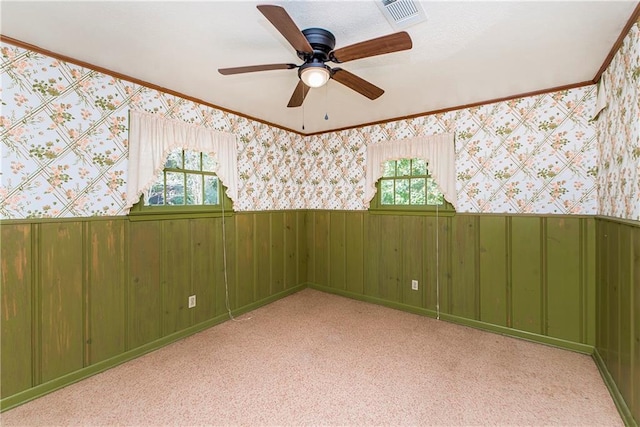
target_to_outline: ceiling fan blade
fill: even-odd
[[[303,83],[300,79],[292,95],[287,107],[297,107],[301,106],[310,88]]]
[[[341,68],[334,68],[332,71],[332,78],[342,84],[363,95],[372,100],[376,99],[384,93],[384,90],[353,74]]]
[[[407,32],[400,32],[372,39],[337,49],[330,53],[330,57],[331,61],[338,63],[369,57],[410,49],[412,48],[412,40]]]
[[[292,69],[298,66],[295,64],[266,64],[264,65],[246,66],[240,67],[224,68],[218,69],[219,73],[224,75],[228,75],[246,73],[252,72],[273,70],[286,69]]]
[[[285,38],[294,48],[297,52],[305,52],[311,54],[313,53],[313,48],[289,15],[283,7],[272,5],[258,5],[257,7],[260,11]]]

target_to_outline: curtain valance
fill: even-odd
[[[401,140],[371,144],[367,148],[367,164],[365,198],[365,203],[369,203],[376,193],[376,182],[383,174],[383,163],[389,160],[398,160],[404,158],[420,158],[427,161],[429,172],[447,201],[457,209],[454,134],[438,134],[433,136],[418,137]]]
[[[217,167],[216,174],[227,189],[226,194],[232,201],[237,201],[237,148],[235,135],[165,118],[159,115],[131,110],[130,114],[129,133],[129,151],[126,204],[126,209],[130,208],[139,201],[140,197],[153,183],[154,179],[163,169],[167,157],[172,150],[179,148],[215,155],[217,160]]]

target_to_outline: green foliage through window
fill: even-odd
[[[378,182],[378,191],[376,197],[372,202],[372,208],[376,209],[422,210],[433,210],[437,208],[445,210],[453,210],[452,206],[445,200],[436,183],[429,174],[428,165],[424,159],[405,159],[386,161],[383,166],[383,175]]]
[[[415,205],[419,206],[430,205],[444,205],[444,198],[438,189],[437,185],[429,175],[426,161],[421,159],[399,159],[385,162],[383,176],[380,180],[380,201],[382,205]]]
[[[215,206],[220,205],[221,194],[219,181],[214,171],[216,164],[214,159],[206,153],[195,152],[178,149],[170,153],[165,163],[163,171],[144,196],[144,206]]]

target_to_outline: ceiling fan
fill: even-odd
[[[334,36],[331,32],[321,28],[309,28],[301,31],[283,7],[272,5],[257,5],[260,11],[285,38],[296,51],[298,57],[304,61],[300,66],[292,63],[258,65],[218,69],[221,74],[228,75],[261,71],[298,68],[299,81],[288,103],[287,107],[297,107],[301,106],[310,88],[320,87],[326,83],[330,78],[373,100],[384,94],[384,90],[361,78],[339,67],[333,68],[329,67],[326,62],[342,63],[353,60],[394,52],[411,49],[413,44],[407,32],[400,32],[364,41],[334,50],[336,41]]]

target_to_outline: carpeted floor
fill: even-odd
[[[240,317],[241,321],[229,321],[132,361],[1,414],[2,426],[23,425],[378,425],[544,425],[617,426],[623,423],[592,359],[588,356],[477,330],[317,291],[307,289]]]

